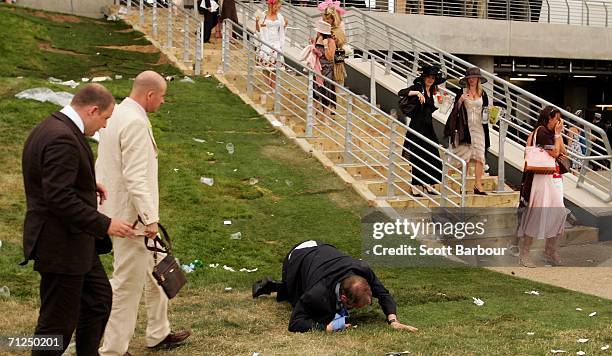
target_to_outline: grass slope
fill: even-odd
[[[612,310],[611,301],[474,268],[380,268],[376,272],[398,301],[400,320],[420,328],[417,334],[395,333],[384,324],[381,310],[376,305],[352,313],[351,320],[359,328],[335,336],[318,333],[297,335],[286,332],[290,309],[270,298],[250,299],[250,283],[262,275],[280,276],[280,263],[290,247],[301,240],[316,238],[329,242],[357,257],[360,252],[360,215],[365,207],[363,201],[346,185],[268,125],[266,121],[213,79],[198,78],[195,84],[170,82],[166,105],[151,118],[159,148],[161,215],[175,242],[175,253],[184,263],[199,259],[206,265],[216,263],[237,268],[260,268],[256,273],[235,273],[207,267],[188,275],[189,284],[171,304],[170,315],[174,330],[190,329],[195,333],[186,346],[166,352],[170,355],[229,354],[381,354],[385,352],[410,350],[414,354],[432,355],[513,354],[547,354],[553,349],[594,353],[603,345],[612,343]],[[51,104],[13,98],[21,90],[41,86],[68,91],[74,91],[45,82],[48,75],[73,80],[97,71],[133,75],[148,67],[171,74],[177,71],[169,66],[155,66],[160,54],[146,55],[114,50],[100,50],[97,46],[146,44],[139,33],[124,32],[126,25],[79,18],[79,22],[59,23],[57,16],[0,5],[0,26],[10,26],[0,41],[0,79],[0,241],[0,284],[9,286],[13,296],[0,302],[0,335],[30,334],[35,326],[38,304],[38,275],[29,267],[20,267],[22,222],[25,210],[20,161],[22,145],[30,130],[43,118],[58,108]],[[146,318],[142,308],[136,336],[129,349],[134,354],[148,354],[143,341]],[[127,79],[105,83],[119,100],[127,95],[132,82]],[[40,50],[37,42],[44,41],[55,49],[82,53],[79,57]],[[212,188],[198,182],[202,176],[216,179]],[[484,307],[473,306],[471,297],[483,298]],[[230,141],[237,147],[231,156],[224,147]],[[231,240],[229,234],[241,231],[242,240]],[[536,289],[543,295],[531,297],[523,292]],[[103,256],[110,275],[112,256]],[[587,344],[577,344],[576,339],[584,337],[591,339]],[[596,317],[586,317],[591,310],[599,312]],[[250,177],[260,180],[256,185],[249,184]],[[227,218],[234,223],[229,227],[222,224]],[[205,139],[206,143],[194,142],[193,137]]]

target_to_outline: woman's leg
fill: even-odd
[[[533,237],[525,235],[523,238],[523,243],[521,247],[520,258],[520,264],[525,267],[532,268],[537,267],[531,258],[530,253],[530,248],[533,242]]]
[[[483,163],[477,160],[473,160],[475,168],[475,187],[480,191],[484,191],[482,184],[482,177],[484,173],[484,167]]]
[[[549,263],[554,266],[562,266],[563,263],[557,253],[557,249],[558,241],[562,235],[560,234],[554,237],[546,239],[545,249],[544,253],[545,257],[547,263]]]

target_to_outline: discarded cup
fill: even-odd
[[[241,236],[241,232],[236,232],[238,233],[234,233],[230,235],[230,239],[235,240],[240,240],[242,235]]]
[[[480,306],[484,305],[484,301],[480,300],[482,299],[476,298],[473,297],[473,303],[478,306]]]
[[[234,145],[231,142],[226,144],[226,149],[230,155],[234,153],[235,149]]]
[[[198,259],[196,259],[192,264],[195,268],[199,268],[203,267],[203,263]]]
[[[250,178],[249,180],[249,184],[252,185],[254,185],[258,183],[259,182],[258,179],[254,178]]]
[[[4,286],[0,288],[0,297],[10,298],[10,291],[8,287],[6,286]]]
[[[209,186],[213,186],[214,182],[214,180],[213,178],[201,177],[200,180],[200,182]]]

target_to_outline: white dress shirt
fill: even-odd
[[[84,135],[84,123],[79,114],[69,105],[68,105],[59,111],[63,114],[69,117],[75,124],[80,130]]]

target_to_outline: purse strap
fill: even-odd
[[[538,126],[534,131],[533,136],[532,134],[531,146],[535,146],[534,147],[536,146],[537,134],[538,129],[542,126]]]
[[[171,240],[167,231],[163,225],[158,222],[158,226],[161,233],[161,239],[159,235],[153,239],[153,245],[151,246],[148,244],[148,240],[152,240],[145,236],[144,238],[144,242],[146,249],[153,252],[154,260],[154,264],[157,265],[157,252],[164,253],[171,256],[172,252],[172,245]],[[139,222],[145,224],[139,215],[137,221],[135,221],[134,226]]]

